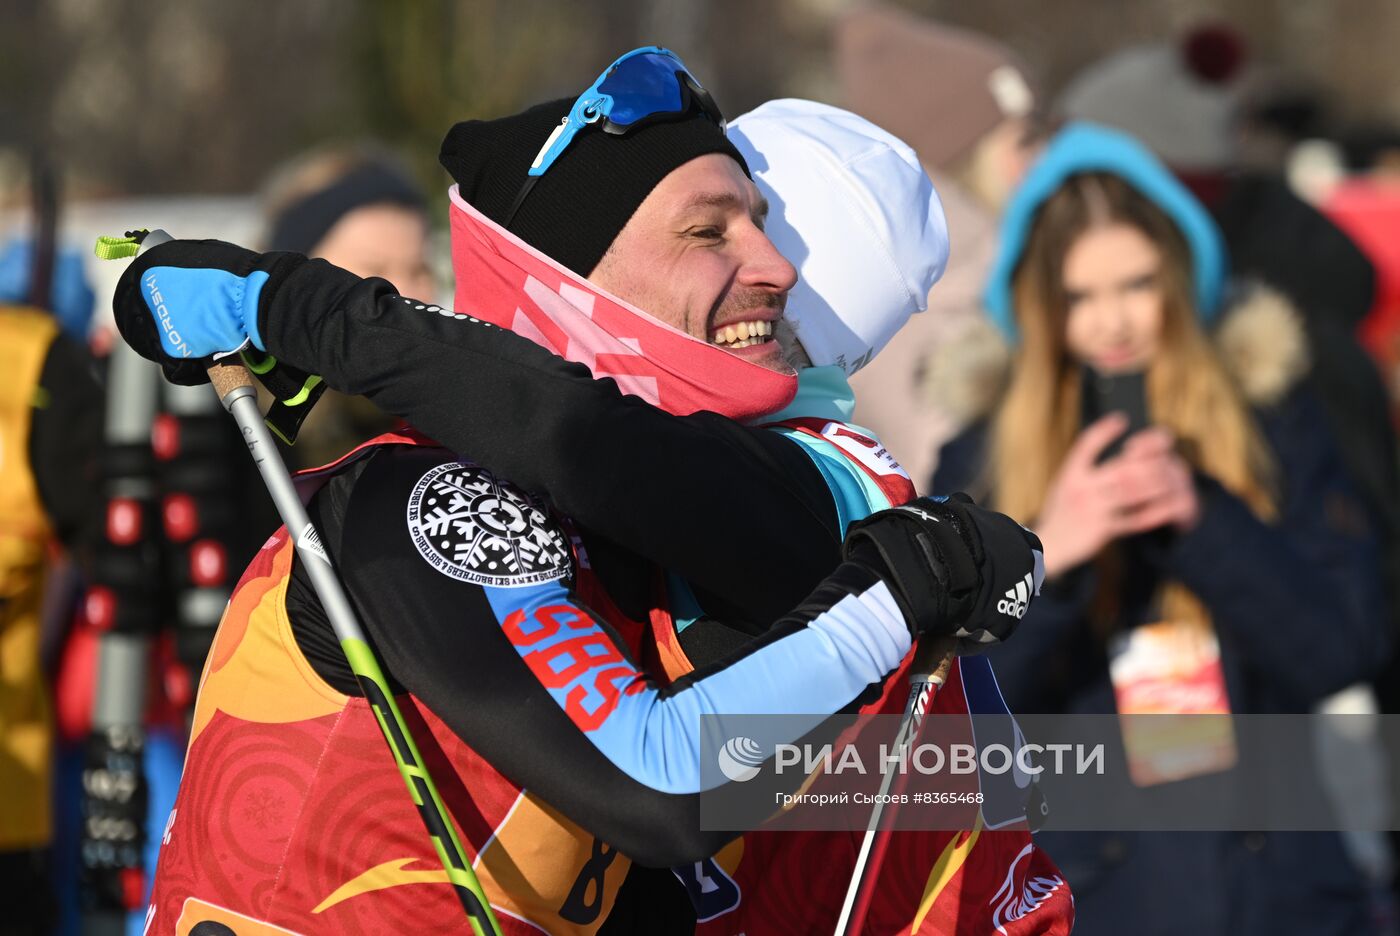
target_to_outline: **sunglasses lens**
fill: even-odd
[[[609,121],[619,126],[628,126],[651,115],[681,112],[683,104],[681,83],[676,74],[685,68],[676,58],[655,53],[647,53],[626,59],[608,74],[599,85],[599,91],[612,97],[613,105],[608,115]]]

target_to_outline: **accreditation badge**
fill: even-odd
[[[1215,633],[1194,623],[1167,621],[1142,626],[1118,636],[1109,647],[1109,664],[1130,775],[1136,786],[1149,786],[1227,770],[1234,766],[1238,755],[1218,643]]]

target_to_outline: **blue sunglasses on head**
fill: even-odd
[[[659,46],[645,46],[628,52],[614,61],[573,104],[568,114],[547,138],[531,165],[528,174],[507,215],[504,225],[507,229],[535,183],[553,164],[582,130],[595,125],[607,133],[620,136],[643,126],[687,115],[697,109],[715,122],[723,132],[727,123],[711,96],[673,52]]]

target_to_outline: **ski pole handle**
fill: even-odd
[[[246,367],[235,359],[227,359],[213,363],[207,368],[207,372],[220,401],[225,400],[231,392],[241,387],[247,387],[255,390],[252,374]]]
[[[925,679],[939,689],[945,684],[956,656],[956,643],[947,637],[938,639],[921,641],[917,647],[910,671],[911,684]]]

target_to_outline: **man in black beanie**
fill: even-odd
[[[462,122],[448,131],[439,159],[458,185],[461,197],[489,218],[577,274],[671,326],[776,371],[789,368],[772,333],[797,272],[762,233],[768,206],[751,180],[749,168],[720,125],[703,113],[650,124],[625,135],[582,131],[520,201],[531,159],[574,103],[561,98],[497,120]]]

